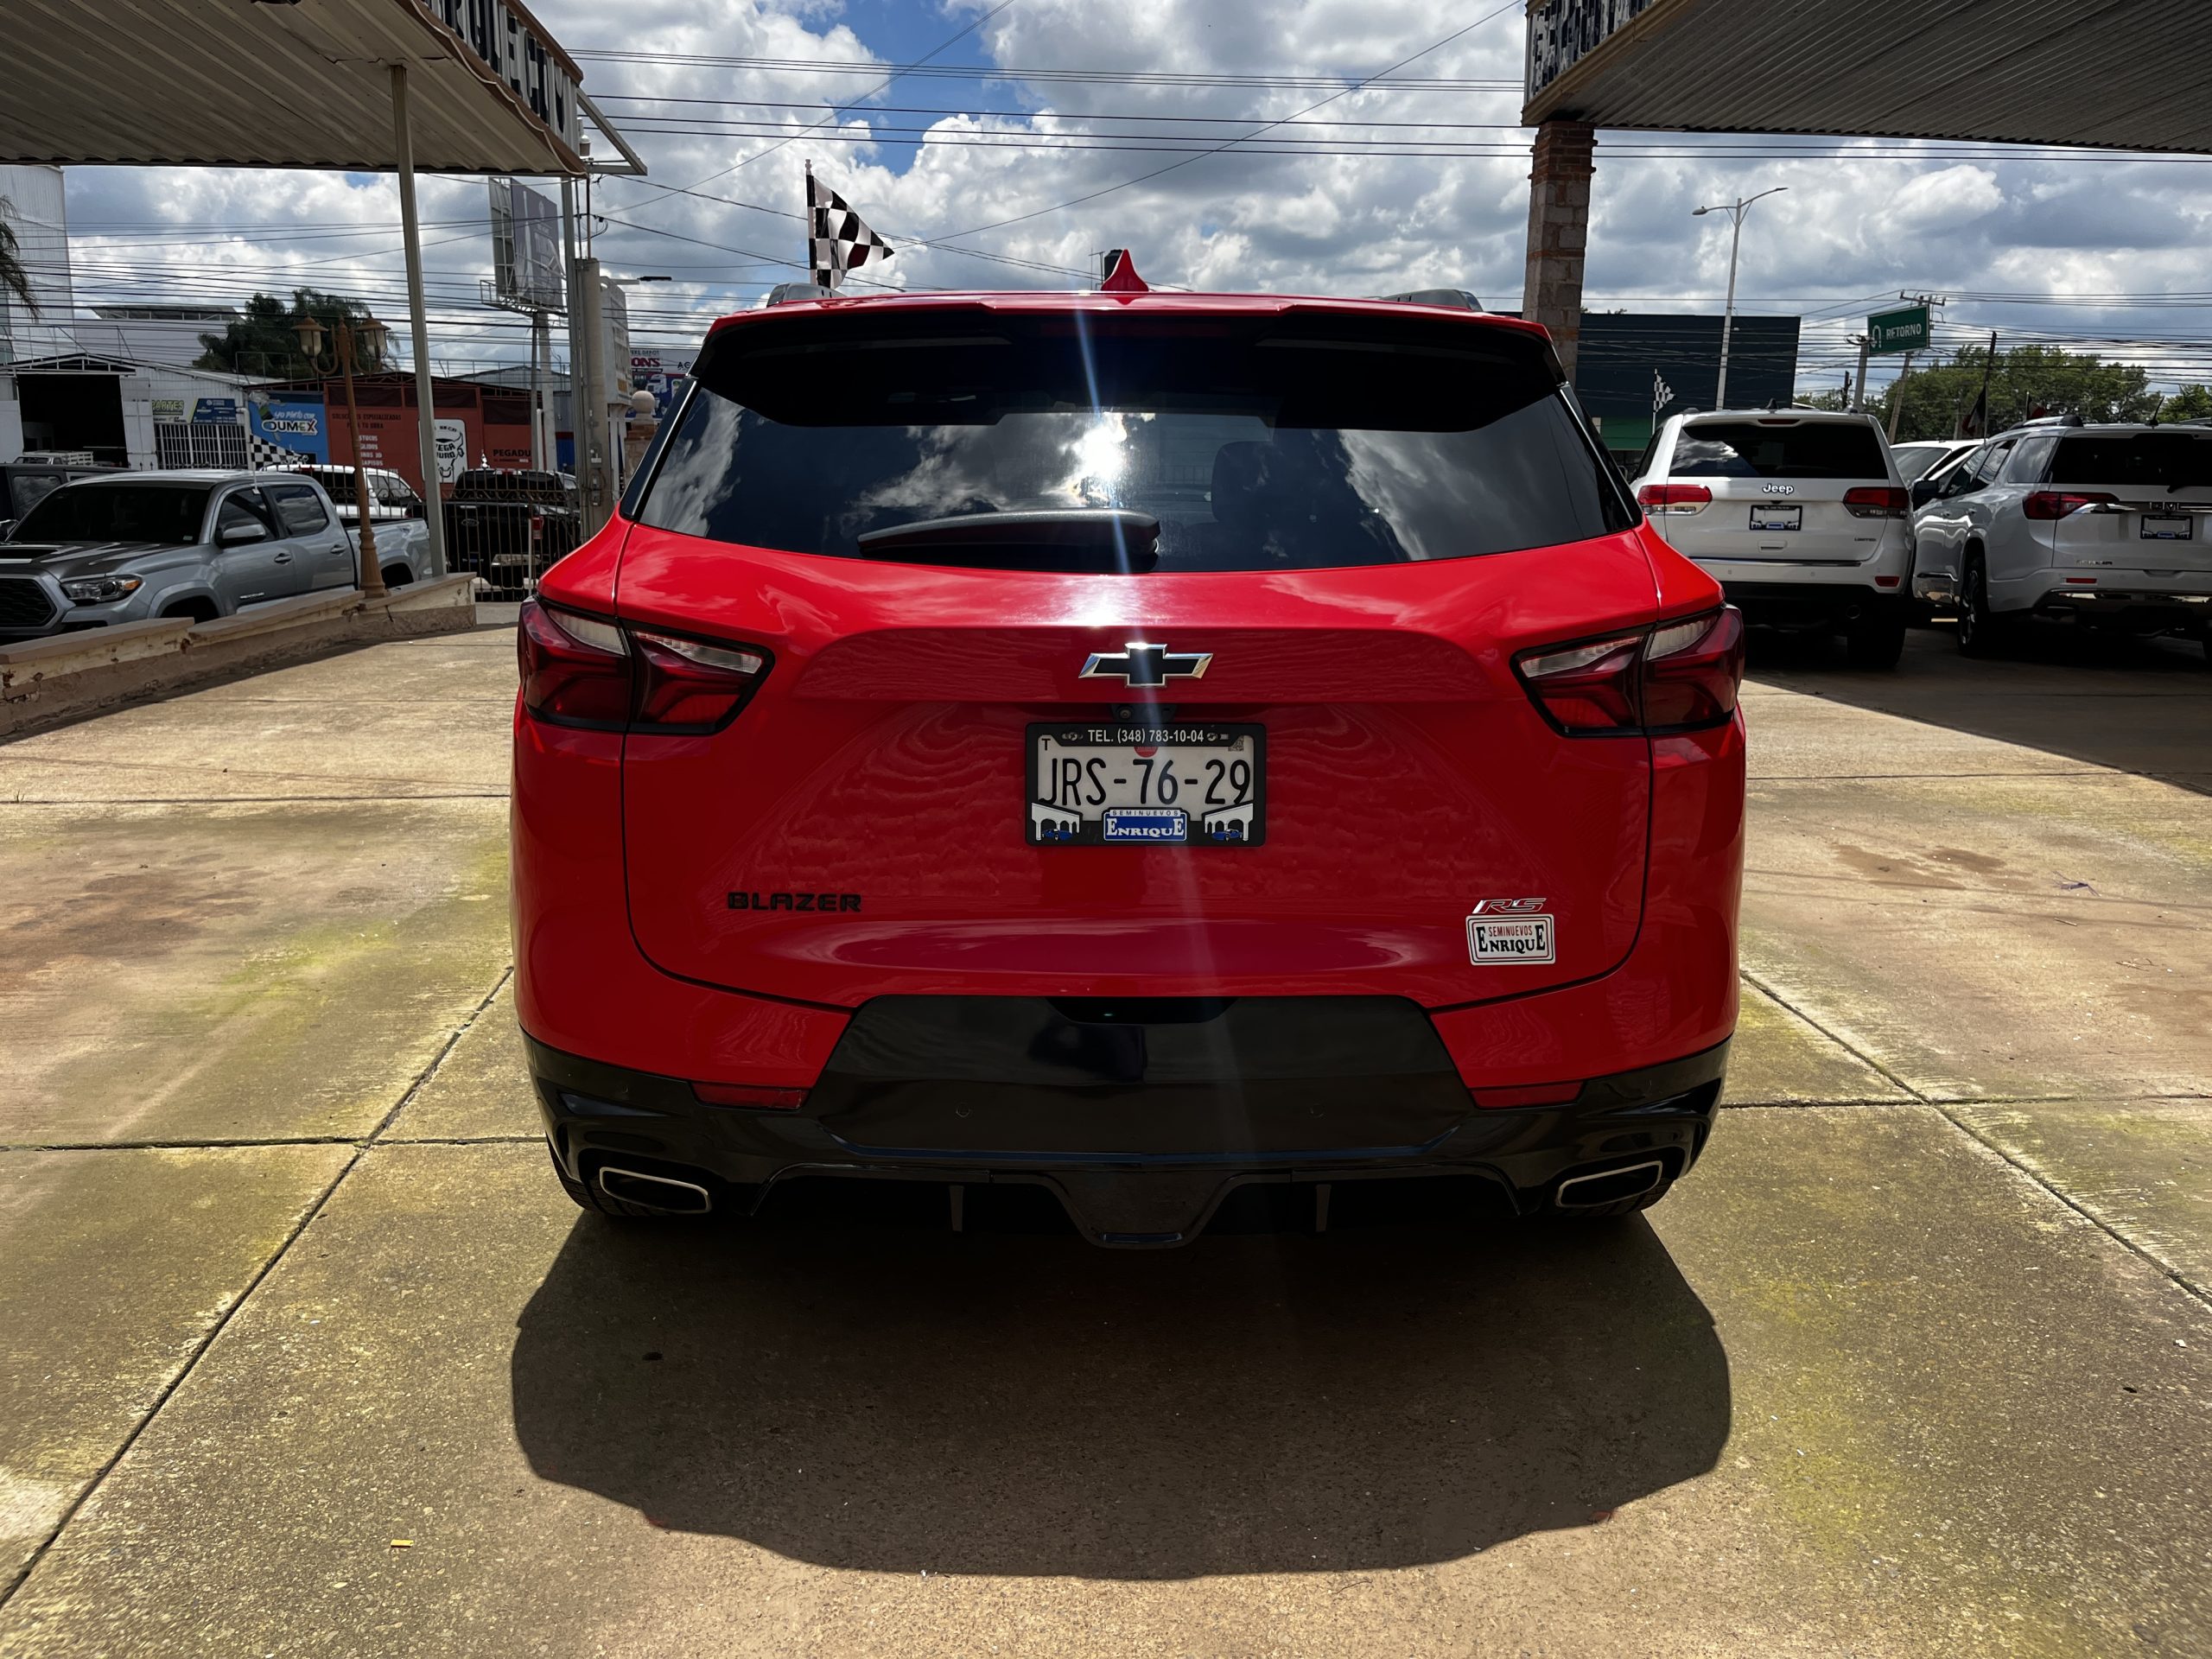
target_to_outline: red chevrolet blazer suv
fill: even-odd
[[[989,1205],[1058,1205],[1096,1243],[1171,1246],[1232,1215],[1313,1230],[1411,1216],[1618,1214],[1653,1203],[1697,1158],[1713,1119],[1733,1028],[1745,785],[1741,624],[1713,582],[1651,531],[1580,412],[1544,332],[1520,321],[1422,303],[1105,292],[923,295],[774,304],[715,324],[657,445],[607,528],[550,571],[522,615],[513,759],[512,884],[518,1012],[557,1176],[579,1205],[614,1215],[755,1211],[868,1181],[960,1227]]]

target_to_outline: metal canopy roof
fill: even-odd
[[[504,9],[518,17],[509,82],[419,0],[10,0],[8,92],[0,100],[0,162],[49,163],[194,164],[388,171],[397,167],[391,66],[407,67],[415,166],[438,173],[582,174],[587,168],[569,137],[534,112],[519,87],[522,29],[537,35],[531,73],[575,86],[582,73],[512,0]],[[562,110],[570,133],[581,133],[581,114]]]
[[[2202,0],[1532,0],[1525,121],[1567,117],[1604,128],[1936,138],[2212,153],[2212,6]]]

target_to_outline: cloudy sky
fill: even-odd
[[[534,11],[585,67],[587,87],[648,161],[651,177],[598,183],[599,254],[611,273],[674,278],[633,294],[633,343],[680,348],[715,315],[749,304],[803,257],[801,162],[810,160],[899,251],[881,280],[929,288],[1077,286],[1103,248],[1127,245],[1154,284],[1356,295],[1449,284],[1517,307],[1523,253],[1529,135],[1518,127],[1522,6],[1395,0],[532,0]],[[1751,213],[1744,243],[1739,307],[1808,318],[1800,387],[1834,386],[1853,355],[1844,337],[1901,288],[1952,296],[1938,340],[1998,327],[2008,340],[2049,340],[2145,363],[2162,382],[2212,378],[2202,254],[2212,187],[2202,164],[1942,145],[1683,137],[1601,134],[1586,298],[1592,309],[1719,310],[1727,273],[1726,217],[1692,218],[1694,206],[1786,185]],[[79,168],[68,180],[80,300],[242,297],[305,283],[364,295],[388,318],[402,315],[394,182],[361,175]],[[519,331],[474,302],[490,261],[483,182],[430,178],[422,192],[437,359],[455,371],[521,354]],[[1203,154],[1269,124],[1259,143]]]

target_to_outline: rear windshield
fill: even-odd
[[[2212,486],[2212,435],[2194,436],[2175,432],[2148,432],[2122,436],[2069,436],[2061,441],[2048,477],[2053,481],[2070,485],[2171,490]]]
[[[975,321],[972,314],[902,336],[753,322],[719,335],[694,372],[696,385],[633,512],[642,524],[725,543],[842,557],[862,556],[860,537],[927,520],[1116,508],[1158,519],[1157,570],[1313,569],[1464,557],[1582,540],[1632,526],[1636,511],[1561,395],[1540,340],[1468,326],[1378,327],[1370,339],[1354,318],[1188,322],[1071,315]],[[932,555],[908,545],[882,556],[927,563]]]
[[[1669,470],[1669,477],[1687,477],[1885,480],[1889,474],[1872,427],[1859,423],[1816,422],[1773,425],[1750,421],[1699,423],[1683,427]]]
[[[19,543],[130,541],[184,546],[199,542],[208,495],[207,486],[88,483],[73,484],[51,492],[19,521],[10,538]]]
[[[1893,448],[1892,455],[1901,480],[1908,485],[1924,476],[1942,461],[1955,452],[1947,445],[1904,445]]]

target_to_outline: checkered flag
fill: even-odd
[[[872,257],[888,258],[894,250],[870,229],[837,194],[815,179],[809,162],[806,172],[810,232],[809,262],[816,283],[834,292],[849,270],[861,265]]]
[[[315,456],[294,450],[255,435],[248,434],[249,468],[255,471],[314,462]]]

